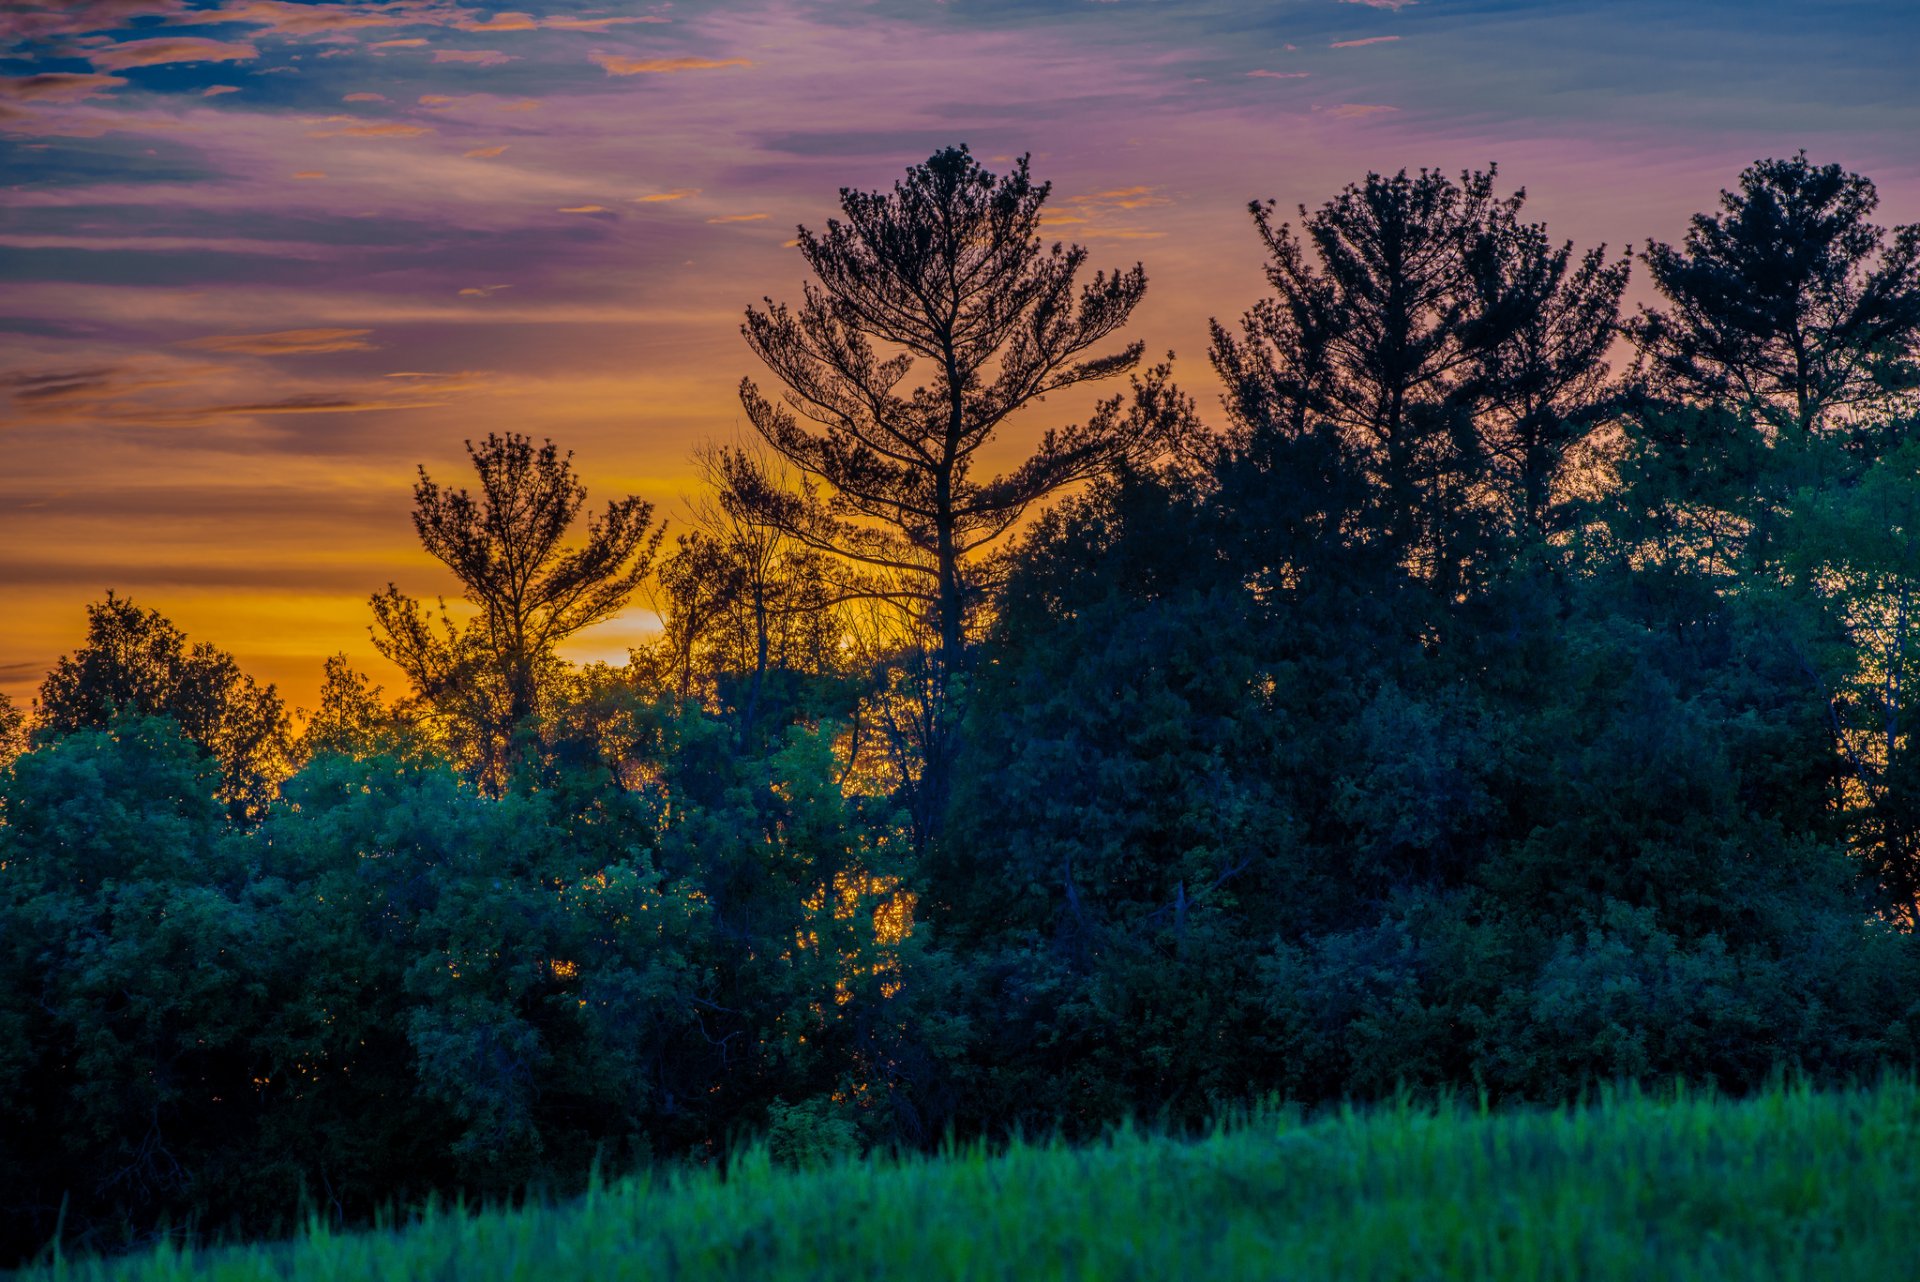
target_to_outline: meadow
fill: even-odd
[[[295,1242],[194,1250],[166,1246],[120,1260],[56,1260],[21,1272],[22,1282],[248,1282],[297,1278],[326,1282],[429,1278],[473,1280],[672,1279],[1153,1279],[1905,1279],[1914,1276],[1909,1229],[1920,1209],[1920,1087],[1893,1078],[1876,1087],[1825,1091],[1782,1085],[1738,1101],[1696,1091],[1608,1093],[1596,1103],[1544,1110],[1394,1104],[1306,1113],[1268,1108],[1190,1140],[1123,1129],[1092,1145],[1020,1142],[993,1153],[966,1146],[923,1157],[850,1159],[796,1169],[755,1146],[720,1172],[679,1173],[599,1185],[577,1200],[481,1210],[445,1206],[375,1232],[335,1233],[316,1220]]]

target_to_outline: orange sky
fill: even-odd
[[[1316,204],[1371,168],[1499,166],[1556,234],[1585,245],[1675,238],[1749,160],[1802,148],[1878,179],[1886,222],[1920,221],[1920,94],[1902,57],[1920,26],[1900,5],[1835,5],[1817,26],[1786,2],[1696,5],[1312,0],[1267,5],[1114,3],[532,3],[508,12],[431,0],[294,4],[249,0],[28,0],[0,17],[0,148],[7,177],[0,223],[0,441],[0,689],[21,699],[82,632],[85,604],[113,588],[227,649],[298,702],[312,700],[323,656],[343,648],[393,684],[368,644],[366,598],[388,582],[429,597],[451,583],[415,546],[408,517],[414,465],[457,481],[464,438],[512,428],[571,447],[595,501],[634,491],[671,513],[691,487],[689,451],[743,429],[734,386],[755,367],[737,331],[742,308],[764,296],[797,300],[804,266],[786,241],[832,214],[838,186],[881,186],[938,146],[965,141],[993,166],[1024,150],[1055,187],[1053,229],[1092,248],[1094,266],[1146,265],[1151,285],[1134,329],[1213,410],[1205,322],[1239,313],[1263,287],[1246,199]],[[618,659],[652,622],[642,604],[579,644],[577,654]],[[1070,405],[1028,417],[1002,446],[1009,455]]]

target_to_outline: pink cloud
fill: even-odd
[[[1357,4],[1372,8],[1390,10],[1395,12],[1417,4],[1421,0],[1341,0],[1342,3]]]
[[[685,71],[753,66],[752,61],[743,58],[713,59],[686,56],[670,58],[642,59],[595,52],[590,55],[590,60],[604,69],[611,76],[626,76],[640,74],[669,74]]]
[[[1338,119],[1360,119],[1395,112],[1400,110],[1392,105],[1347,103],[1326,109],[1326,113]]]
[[[259,50],[252,44],[188,37],[159,37],[116,43],[89,52],[86,56],[95,66],[111,70],[177,63],[227,61],[249,61],[258,58]]]
[[[185,348],[227,354],[270,356],[376,350],[375,345],[364,340],[373,330],[365,328],[308,328],[252,334],[216,335],[179,342],[175,345]]]
[[[1328,47],[1335,48],[1354,48],[1383,43],[1399,41],[1401,37],[1397,35],[1386,35],[1334,42]]]
[[[112,75],[89,73],[50,72],[16,77],[0,77],[0,99],[15,101],[71,102],[104,95],[108,90],[129,83],[125,78]]]
[[[1304,72],[1285,72],[1262,69],[1257,69],[1245,73],[1247,77],[1285,79],[1307,78],[1312,73]]]
[[[437,63],[460,63],[488,67],[501,65],[517,59],[517,55],[510,55],[497,50],[436,50],[432,60]]]
[[[347,94],[343,98],[343,102],[384,102],[388,101],[385,95],[373,92],[356,92]]]

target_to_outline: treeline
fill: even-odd
[[[1920,663],[1920,228],[1879,229],[1870,181],[1802,157],[1756,163],[1678,245],[1617,257],[1556,242],[1486,173],[1371,176],[1291,223],[1256,203],[1269,292],[1210,341],[1225,417],[1212,425],[1123,331],[1147,284],[1140,267],[1086,277],[1085,251],[1041,239],[1045,185],[944,150],[887,192],[842,191],[842,217],[798,240],[813,277],[799,306],[749,310],[743,332],[776,383],[740,389],[757,444],[703,453],[711,496],[672,541],[638,497],[591,512],[568,454],[513,433],[468,444],[475,490],[418,476],[414,522],[471,607],[431,610],[393,584],[372,599],[374,643],[408,678],[393,700],[339,657],[305,718],[157,614],[110,594],[25,718],[0,704],[0,905],[0,1194],[15,1255],[55,1234],[106,1246],[157,1230],[270,1231],[303,1205],[349,1221],[439,1191],[498,1196],[655,1161],[719,1161],[743,1134],[767,1134],[783,1157],[1154,1118],[1186,1125],[1266,1091],[1312,1102],[1438,1087],[1554,1101],[1597,1081],[1681,1076],[1745,1090],[1783,1069],[1836,1078],[1914,1063],[1920,1031],[1920,779],[1909,725]],[[999,476],[975,466],[1002,426],[1049,395],[1130,380]],[[625,667],[563,663],[563,640],[643,599],[666,625]],[[1637,268],[1660,301],[1625,317],[1621,297]]]

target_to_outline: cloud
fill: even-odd
[[[93,395],[113,388],[120,368],[112,366],[98,366],[38,374],[19,373],[0,377],[0,388],[5,388],[17,404],[29,405]]]
[[[84,55],[94,66],[110,70],[178,63],[228,61],[250,61],[259,58],[259,51],[253,44],[189,37],[159,37],[121,42],[89,51]]]
[[[1351,104],[1342,104],[1326,109],[1326,113],[1338,119],[1360,119],[1399,111],[1395,106],[1379,104]]]
[[[1342,3],[1363,5],[1370,8],[1390,10],[1395,12],[1417,4],[1421,0],[1341,0]]]
[[[0,77],[0,100],[17,102],[26,101],[71,102],[104,95],[108,90],[129,83],[125,78],[108,74],[50,72],[16,77]]]
[[[366,124],[342,124],[338,127],[312,130],[308,136],[318,138],[345,137],[373,138],[394,137],[415,137],[434,132],[433,127],[395,122],[382,122]],[[331,124],[354,119],[350,117],[331,117],[323,124]]]
[[[557,212],[573,215],[582,215],[605,220],[613,220],[618,218],[618,214],[608,207],[597,204],[585,204],[583,205],[559,208]]]
[[[371,329],[312,328],[253,334],[219,335],[183,341],[175,345],[186,348],[228,354],[270,356],[376,350],[375,345],[365,341]]]
[[[590,60],[604,69],[609,76],[626,76],[640,74],[668,74],[692,70],[702,70],[753,66],[752,61],[743,58],[713,59],[687,56],[668,58],[642,59],[596,52],[590,55]]]
[[[374,49],[425,47],[429,42],[426,38],[414,37],[416,38],[404,38],[375,42],[367,47]]]
[[[670,18],[658,15],[585,18],[556,17],[544,19],[540,25],[545,28],[558,30],[599,31],[616,25],[641,24],[664,24],[672,22]]]
[[[1397,35],[1386,35],[1334,42],[1328,47],[1333,48],[1353,48],[1383,43],[1400,41],[1401,37]]]
[[[433,57],[434,63],[460,63],[488,67],[501,65],[517,59],[518,55],[510,55],[497,50],[435,50]]]
[[[1072,198],[1069,203],[1081,206],[1104,206],[1130,210],[1168,204],[1170,199],[1157,194],[1158,188],[1151,186],[1130,186],[1130,187],[1110,189]]]
[[[328,174],[324,171],[312,170],[292,172],[291,177],[296,180],[324,180],[328,178]]]
[[[1249,77],[1262,78],[1287,79],[1308,78],[1311,73],[1302,71],[1296,72],[1286,72],[1263,69],[1255,69],[1244,74]]]
[[[708,224],[727,224],[759,221],[767,219],[769,215],[763,212],[753,213],[723,215],[712,217],[705,220]]]
[[[355,92],[344,95],[342,102],[385,102],[389,101],[385,95],[373,92]]]
[[[655,203],[676,201],[689,198],[700,194],[700,188],[680,188],[664,192],[647,194],[634,198],[634,203]]]
[[[532,15],[518,12],[500,12],[492,15],[484,21],[462,20],[454,24],[459,30],[471,32],[496,32],[534,30],[542,24]]]
[[[508,145],[497,145],[472,149],[462,154],[465,158],[480,159],[490,159],[501,155],[508,149]]]
[[[462,297],[489,297],[496,292],[512,288],[511,284],[495,284],[495,285],[461,288],[457,294]]]
[[[206,88],[202,93],[202,97],[211,97],[240,92],[240,86],[224,85],[214,85]]]

